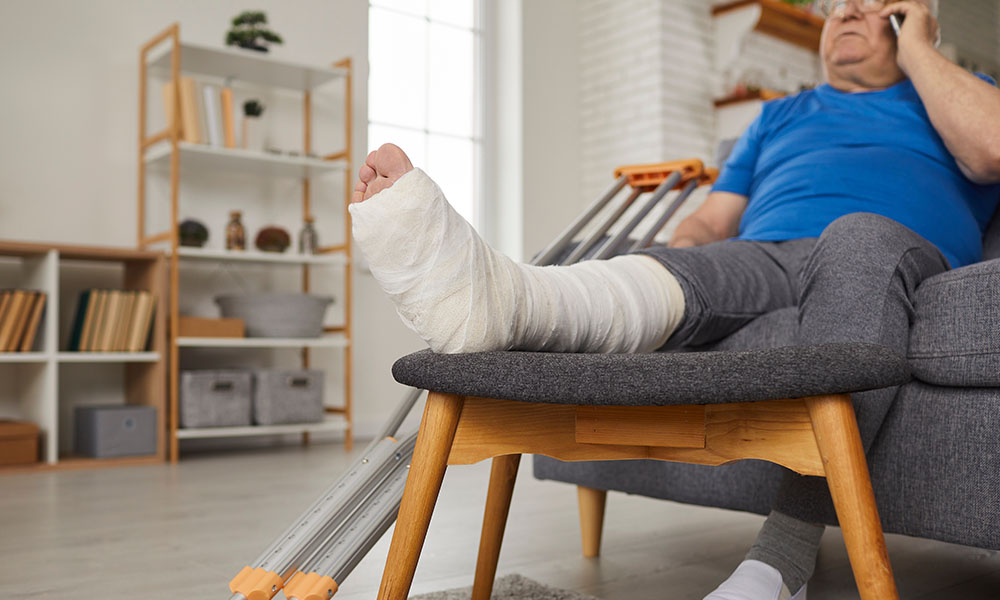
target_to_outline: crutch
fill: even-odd
[[[388,420],[383,429],[358,460],[249,566],[244,567],[230,583],[231,600],[268,600],[284,588],[287,600],[324,600],[333,596],[342,582],[395,520],[416,438],[415,432],[397,440],[395,436],[423,392],[414,389],[407,395]],[[578,261],[607,234],[643,193],[652,192],[635,215],[599,248],[598,253],[602,258],[613,254],[672,189],[681,190],[674,201],[655,221],[643,236],[629,246],[630,250],[646,247],[696,187],[714,180],[716,171],[704,168],[699,160],[621,167],[615,171],[615,184],[565,230],[560,236],[531,262],[536,265],[571,264]],[[626,198],[598,223],[592,223],[612,202],[627,185],[631,190]],[[581,232],[586,232],[582,240],[573,242]]]

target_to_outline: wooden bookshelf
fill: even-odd
[[[752,29],[813,51],[818,53],[820,46],[821,33],[825,22],[823,18],[779,0],[738,0],[713,7],[712,12],[714,17],[749,8],[759,7],[759,17]]]
[[[304,443],[313,431],[343,431],[346,449],[352,449],[352,316],[350,218],[347,209],[352,191],[352,62],[349,57],[328,65],[302,64],[251,51],[197,44],[182,40],[180,24],[173,24],[148,40],[139,48],[137,233],[138,248],[163,248],[168,257],[170,319],[167,333],[170,374],[168,424],[170,460],[178,460],[180,439],[295,433],[302,433]],[[321,424],[280,429],[253,426],[238,432],[210,428],[195,432],[179,429],[178,392],[180,352],[189,349],[288,349],[301,351],[303,369],[310,366],[310,349],[335,348],[343,357],[343,406],[327,409],[341,416]],[[343,178],[343,198],[337,198],[343,222],[343,238],[338,245],[321,248],[316,255],[271,254],[249,250],[240,252],[180,247],[178,235],[182,173],[186,187],[222,173],[234,173],[267,180],[280,178],[301,180],[300,210],[302,219],[314,216],[311,188],[314,179],[332,174]],[[213,261],[222,264],[242,263],[301,269],[301,292],[309,292],[313,268],[333,268],[343,277],[343,295],[336,300],[343,310],[342,324],[328,329],[326,335],[314,339],[212,338],[188,338],[178,335],[179,300],[199,291],[181,288],[180,272],[192,263]],[[150,132],[147,121],[151,75],[172,84],[174,106],[181,106],[180,87],[181,74],[197,79],[223,81],[235,88],[242,86],[283,89],[301,95],[303,144],[297,156],[182,142],[180,111],[172,111],[164,129]],[[327,86],[343,86],[343,110],[335,126],[343,128],[343,146],[317,156],[313,147],[313,94],[321,94]],[[169,186],[169,206],[147,206],[146,181],[153,173]],[[168,230],[147,231],[147,215],[157,211],[169,211]]]
[[[713,101],[715,108],[720,108],[726,106],[743,102],[760,101],[767,101],[788,95],[780,91],[765,89],[756,90],[743,95],[732,95],[722,98],[717,99]]]
[[[167,340],[166,335],[166,259],[162,252],[98,246],[86,246],[13,241],[0,241],[0,257],[21,263],[21,274],[17,286],[46,292],[46,304],[33,349],[27,352],[0,353],[0,367],[9,370],[7,381],[18,380],[14,388],[17,402],[2,407],[5,413],[38,424],[41,430],[40,461],[36,464],[0,468],[0,473],[53,469],[71,469],[164,462],[167,456],[166,405]],[[154,455],[103,459],[73,457],[60,451],[60,441],[69,433],[60,429],[60,412],[75,403],[75,390],[61,384],[60,366],[74,363],[106,363],[122,365],[121,399],[125,404],[151,406],[156,409],[158,428],[157,450]],[[76,310],[75,304],[66,307],[60,304],[60,270],[79,263],[114,263],[122,266],[121,289],[150,291],[157,300],[147,351],[133,353],[117,352],[95,353],[69,352],[59,346],[68,337],[70,331],[60,330],[61,317]]]

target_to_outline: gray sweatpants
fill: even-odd
[[[686,298],[685,316],[665,347],[671,348],[699,346],[721,340],[762,314],[785,307],[798,307],[797,343],[869,342],[889,346],[903,356],[907,354],[914,291],[924,279],[950,268],[938,249],[911,230],[887,218],[861,212],[837,219],[817,238],[775,242],[726,241],[695,248],[652,248],[642,252],[654,257],[679,279]],[[784,479],[773,509],[803,521],[819,521],[826,514],[832,514],[832,502],[824,479],[790,474]],[[869,450],[896,395],[896,387],[852,395],[864,449]],[[803,565],[777,565],[773,561],[792,589],[785,570]]]

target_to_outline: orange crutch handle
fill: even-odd
[[[713,182],[717,176],[717,169],[706,169],[700,159],[687,159],[670,162],[621,166],[614,170],[615,179],[626,176],[629,185],[634,189],[645,191],[652,191],[677,170],[681,172],[681,178],[674,189],[682,189],[691,179],[696,179],[699,185]]]

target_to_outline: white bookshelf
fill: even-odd
[[[326,160],[319,158],[300,155],[281,154],[235,148],[227,148],[187,142],[179,142],[181,171],[206,172],[216,172],[225,171],[262,177],[310,178],[325,174],[345,171],[347,164],[342,160]],[[169,144],[161,143],[149,148],[143,159],[149,167],[163,171],[169,170],[171,149]]]
[[[344,348],[349,345],[347,338],[340,334],[332,334],[314,338],[274,338],[256,337],[234,338],[184,337],[177,337],[177,346],[186,347],[219,348]]]
[[[70,352],[60,352],[56,355],[55,360],[61,363],[127,363],[156,362],[160,360],[161,356],[159,352]]]
[[[156,407],[160,426],[165,422],[165,320],[159,309],[165,298],[163,287],[164,257],[159,253],[113,248],[42,244],[30,242],[0,241],[0,257],[19,262],[19,273],[14,281],[5,281],[5,286],[42,291],[46,294],[44,313],[31,351],[0,353],[0,379],[3,383],[0,411],[6,416],[35,423],[40,427],[40,462],[30,468],[71,468],[120,464],[122,459],[83,459],[60,456],[60,442],[67,435],[60,427],[60,414],[72,411],[75,390],[61,384],[60,365],[70,363],[111,363],[124,365],[122,398],[126,403]],[[158,299],[151,346],[155,351],[130,353],[126,352],[83,353],[64,351],[59,344],[70,332],[58,330],[65,316],[76,310],[75,304],[61,305],[60,272],[67,264],[79,261],[117,263],[124,265],[123,288],[150,290]],[[133,457],[126,460],[131,464],[158,462],[167,457],[163,438],[157,440],[157,454],[146,457]]]
[[[52,355],[45,352],[31,351],[33,352],[10,352],[0,353],[0,363],[43,363],[52,360]]]
[[[241,427],[226,427],[178,429],[176,435],[181,439],[243,437],[328,432],[341,432],[347,429],[349,423],[340,415],[326,415],[323,422],[298,424],[274,425],[260,425]]]
[[[323,266],[333,266],[344,265],[348,262],[346,255],[342,253],[312,254],[301,254],[293,252],[281,253],[265,252],[253,250],[240,251],[217,249],[211,249],[180,246],[177,253],[182,259],[193,260],[269,264],[286,264],[296,266],[308,265]]]
[[[181,68],[182,73],[236,80],[265,87],[309,91],[347,76],[348,69],[304,64],[273,57],[268,54],[248,51],[243,49],[211,46],[181,41],[180,46]],[[170,46],[166,45],[152,50],[148,59],[148,67],[160,74],[168,74],[170,67]]]

